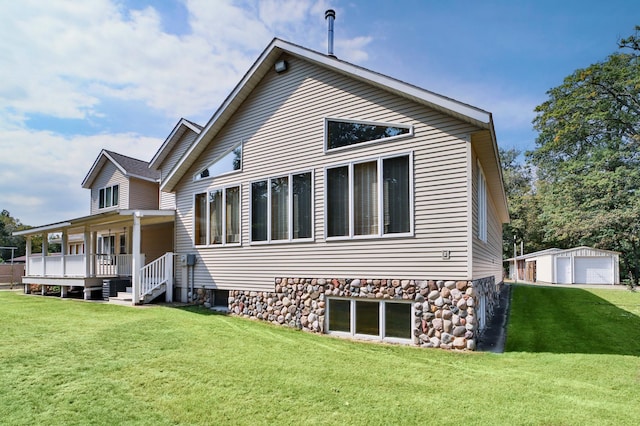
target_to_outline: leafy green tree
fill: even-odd
[[[636,34],[620,41],[619,46],[631,50],[614,53],[604,61],[576,71],[565,79],[563,84],[548,91],[549,99],[536,108],[537,115],[533,125],[539,133],[535,150],[527,154],[536,168],[540,183],[538,188],[542,205],[541,221],[544,225],[545,240],[557,242],[559,246],[587,245],[621,252],[622,275],[636,285],[639,276],[640,250],[640,55],[638,32],[640,27],[636,27]]]
[[[25,238],[20,236],[16,237],[12,235],[13,232],[27,228],[17,219],[13,218],[7,210],[2,210],[0,213],[0,247],[17,247],[15,254],[16,257],[21,256],[25,254]],[[11,252],[10,250],[0,250],[0,258],[9,259]]]
[[[542,230],[539,220],[541,209],[538,195],[534,185],[534,177],[530,165],[520,160],[521,151],[513,148],[507,150],[500,148],[499,152],[503,173],[504,184],[508,202],[511,222],[503,226],[503,257],[508,258],[513,256],[514,235],[518,243],[518,251],[520,250],[519,241],[524,243],[525,252],[532,252],[546,248]]]

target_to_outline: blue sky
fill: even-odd
[[[18,2],[0,1],[0,205],[27,225],[40,225],[86,215],[89,211],[89,193],[79,185],[102,148],[149,161],[181,116],[204,124],[274,36],[323,52],[326,48],[325,9],[335,8],[335,53],[339,58],[492,112],[500,147],[533,150],[536,135],[531,126],[535,107],[546,99],[546,91],[577,69],[602,60],[617,50],[616,41],[631,34],[640,20],[640,2],[633,0],[589,1],[557,0],[518,1],[430,0],[421,1],[199,0],[57,0],[53,1],[25,0]]]

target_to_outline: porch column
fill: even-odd
[[[173,281],[174,273],[174,253],[170,252],[165,255],[166,256],[165,263],[165,275],[167,278],[165,294],[165,298],[166,302],[173,302],[173,293],[174,279]]]
[[[46,276],[46,258],[48,251],[48,233],[43,233],[42,236],[42,245],[41,247],[42,251],[41,256],[42,254],[43,275],[44,276]]]
[[[90,255],[91,275],[92,277],[97,275],[96,261],[97,257],[95,256],[97,253],[97,231],[93,231],[92,233],[91,231],[90,249],[91,257]]]
[[[142,267],[141,250],[141,213],[137,210],[133,215],[132,240],[132,304],[139,304],[140,296],[140,271]]]
[[[29,234],[26,238],[25,254],[26,256],[26,267],[25,272],[26,276],[30,276],[30,262],[29,260],[31,256],[32,252],[32,238]]]
[[[61,298],[65,298],[67,297],[68,287],[64,286],[60,286],[60,292],[61,290],[60,296]]]
[[[128,254],[130,254],[133,252],[132,249],[132,235],[133,237],[132,227],[127,227],[126,230],[126,244],[127,248],[126,249]]]
[[[84,227],[83,240],[85,251],[84,249],[85,265],[85,277],[91,277],[91,258],[92,260],[91,251],[91,235],[88,227]]]
[[[30,276],[30,259],[32,252],[32,238],[29,234],[26,238],[25,253],[26,258],[25,269],[25,274],[26,276]],[[24,286],[24,293],[29,295],[30,291],[30,285],[25,283]]]
[[[66,275],[66,257],[68,254],[68,236],[66,231],[62,231],[61,245],[62,267],[62,276],[65,277]],[[61,290],[62,292],[62,287]]]

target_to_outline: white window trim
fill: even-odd
[[[244,153],[244,140],[234,145],[223,153],[215,158],[209,165],[193,175],[193,182],[199,182],[204,181],[229,175],[242,172],[244,163],[243,159]],[[199,177],[204,171],[210,167],[230,153],[239,147],[241,147],[240,166],[239,170],[233,170],[212,176],[204,177]]]
[[[324,138],[323,144],[324,154],[329,153],[336,152],[367,146],[374,144],[383,143],[414,136],[414,126],[408,124],[384,122],[360,120],[336,117],[324,117]],[[346,123],[352,123],[368,125],[394,127],[408,129],[409,133],[374,140],[356,143],[354,144],[336,148],[328,148],[328,121],[336,121]]]
[[[236,184],[230,184],[225,186],[208,188],[204,191],[194,193],[193,198],[193,224],[192,228],[193,232],[193,247],[198,248],[238,247],[242,245],[242,185],[238,183]],[[228,188],[239,187],[239,242],[227,243],[226,240],[226,207],[226,192]],[[223,207],[222,214],[222,222],[223,226],[222,231],[223,236],[221,244],[212,244],[210,241],[211,237],[210,232],[210,203],[209,198],[211,191],[222,190],[222,203]],[[195,244],[196,236],[196,196],[199,194],[205,194],[206,211],[205,224],[205,244]]]
[[[324,172],[324,239],[329,241],[369,239],[388,238],[401,238],[412,237],[415,235],[414,218],[414,193],[415,195],[414,178],[413,151],[407,152],[394,153],[375,157],[354,160],[347,163],[340,163],[325,167]],[[383,166],[383,160],[405,156],[409,156],[409,214],[410,228],[409,232],[384,234],[384,182],[382,178]],[[354,235],[354,226],[353,171],[353,166],[362,163],[371,162],[377,160],[378,186],[378,233],[367,235]],[[347,166],[349,171],[349,235],[343,236],[328,236],[327,207],[328,209],[328,170],[330,169]]]
[[[110,208],[118,207],[120,204],[120,195],[119,184],[112,184],[98,189],[98,203],[97,205],[99,210],[112,209]],[[108,207],[106,204],[106,191],[109,187],[111,190],[111,203]],[[113,190],[116,186],[118,189],[118,203],[116,204],[113,203]],[[104,207],[100,207],[101,197],[101,192],[104,191],[105,197]]]
[[[478,238],[485,243],[487,242],[487,229],[488,225],[487,208],[487,185],[485,175],[479,161],[477,163],[478,170],[477,177],[477,204]]]
[[[390,337],[385,336],[386,332],[385,325],[385,303],[400,303],[410,305],[410,317],[407,326],[410,336],[413,336],[414,324],[411,322],[415,315],[413,304],[415,300],[395,299],[388,299],[349,298],[333,297],[327,297],[325,320],[325,329],[327,334],[343,337],[357,338],[357,339],[381,341],[393,343],[402,343],[404,344],[413,342],[413,337],[406,338]],[[371,303],[378,303],[379,311],[379,336],[356,333],[356,302]],[[346,300],[350,302],[350,332],[337,331],[333,331],[329,329],[330,309],[331,304],[329,300]]]
[[[249,182],[249,245],[279,244],[300,243],[311,242],[315,241],[315,175],[314,170],[304,170],[255,180]],[[293,238],[293,176],[310,172],[311,188],[311,237],[307,238]],[[288,233],[289,239],[271,240],[271,195],[270,184],[272,179],[282,178],[287,176],[289,185],[288,198],[288,216],[289,214]],[[252,240],[251,230],[252,212],[252,188],[253,183],[262,182],[267,181],[267,239],[263,241],[256,241]]]

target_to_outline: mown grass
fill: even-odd
[[[640,354],[632,348],[618,351],[548,351],[540,345],[528,350],[525,343],[512,343],[514,331],[510,326],[507,354],[461,353],[355,342],[319,336],[233,317],[214,315],[203,309],[134,308],[0,292],[0,424],[304,424],[636,424],[640,411],[636,398],[640,382]],[[615,328],[618,320],[638,321],[640,294],[619,292],[598,297],[623,307],[629,318],[593,319]],[[514,288],[514,305],[520,309],[518,298],[539,298],[527,288]],[[513,312],[512,319],[530,315],[530,311]],[[638,329],[627,340],[639,340]],[[541,318],[527,318],[531,324]]]
[[[640,356],[640,293],[630,291],[552,287],[515,286],[512,293],[511,315],[509,320],[506,350],[512,351],[627,355]]]

